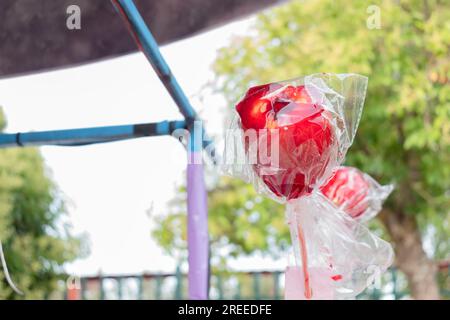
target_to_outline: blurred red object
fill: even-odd
[[[356,218],[363,214],[368,209],[369,203],[368,198],[370,190],[370,185],[366,180],[362,172],[355,168],[349,167],[339,167],[332,178],[325,185],[320,188],[323,194],[335,204],[339,207],[342,207],[345,212],[354,218]]]

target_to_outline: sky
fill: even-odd
[[[173,197],[176,187],[183,183],[186,157],[183,147],[172,137],[153,137],[112,143],[79,147],[42,147],[41,150],[51,176],[63,193],[68,205],[69,218],[75,234],[87,235],[91,255],[67,266],[68,271],[76,275],[95,274],[100,271],[105,274],[153,272],[170,272],[175,270],[175,260],[162,252],[150,235],[153,225],[150,215],[164,214],[169,200]],[[4,109],[8,122],[6,132],[47,130],[151,122],[166,120],[182,119],[175,105],[143,55],[138,53],[114,59],[78,67],[4,80],[0,80],[0,104]],[[205,85],[215,77],[211,67],[218,49],[227,45],[232,37],[245,34],[254,20],[250,17],[182,41],[165,46],[161,51],[181,85],[206,123],[210,135],[221,135],[224,126],[223,121],[225,102],[222,96],[204,90]],[[232,263],[238,270],[275,268],[284,265],[266,259],[252,258]]]

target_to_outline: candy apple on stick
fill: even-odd
[[[319,187],[331,177],[334,171],[342,162],[347,150],[351,144],[359,121],[366,92],[367,78],[353,74],[316,74],[290,81],[260,85],[250,88],[242,99],[236,106],[237,116],[234,123],[234,128],[241,136],[240,146],[245,154],[244,164],[233,166],[233,161],[227,158],[235,156],[228,151],[233,149],[231,139],[227,136],[225,155],[226,171],[232,174],[238,175],[253,183],[258,190],[287,205],[287,218],[291,232],[297,264],[303,270],[304,296],[308,299],[318,294],[318,287],[317,274],[317,266],[327,268],[327,277],[339,282],[338,288],[355,292],[361,289],[364,276],[359,271],[369,263],[381,261],[372,258],[373,249],[378,243],[368,230],[362,229],[356,234],[361,238],[356,239],[353,231],[359,228],[355,221],[337,214],[339,210],[319,191]],[[262,161],[260,156],[251,155],[254,151],[259,152],[270,150],[270,161]],[[308,269],[310,264],[314,265],[316,280],[309,277]],[[354,261],[349,265],[345,256],[352,256]],[[253,131],[256,141],[248,139]],[[358,276],[356,284],[353,279],[354,274]],[[356,285],[357,290],[349,290]],[[371,241],[368,245],[364,241]]]
[[[264,170],[273,165],[259,163],[253,164],[253,169],[275,196],[291,200],[310,193],[318,179],[323,176],[331,159],[337,151],[337,140],[329,116],[323,106],[313,102],[304,85],[293,86],[274,83],[250,88],[243,99],[236,106],[243,130],[258,130],[258,134],[268,134],[267,143],[278,143],[278,158],[279,168],[275,170]],[[291,231],[294,239],[298,239],[300,247],[299,253],[302,262],[305,282],[305,296],[311,299],[311,291],[307,266],[307,257],[305,241],[300,224],[292,223],[290,227],[296,229]],[[277,130],[278,136],[277,140],[270,138],[270,134],[265,133],[264,130]],[[250,143],[245,143],[245,152],[250,153]]]

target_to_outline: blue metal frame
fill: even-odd
[[[157,43],[132,0],[112,0],[112,2],[129,25],[130,29],[143,52],[176,104],[179,110],[186,120],[182,121],[175,121],[176,126],[185,128],[190,130],[192,135],[201,135],[201,139],[195,139],[195,141],[200,141],[200,145],[193,143],[188,144],[191,151],[198,150],[211,144],[212,142],[206,135],[202,126],[201,130],[192,130],[194,121],[199,120],[197,114],[190,103],[160,52]],[[142,136],[133,132],[135,125],[124,125],[122,126],[98,127],[91,128],[59,130],[36,132],[4,134],[0,134],[0,147],[6,147],[32,145],[36,146],[41,145],[50,145],[75,146],[116,141],[134,138]],[[173,133],[169,130],[164,130],[148,135],[163,135]],[[161,129],[169,123],[165,121],[159,124]]]
[[[199,142],[195,144],[190,143],[190,150],[194,151],[210,145],[213,142],[206,136],[203,126],[200,130],[191,130],[195,120],[199,120],[198,115],[190,103],[189,100],[171,71],[170,68],[164,59],[160,51],[156,41],[139,12],[139,11],[132,0],[112,0],[112,3],[125,20],[138,46],[143,52],[168,92],[171,96],[181,113],[184,117],[191,132],[191,135],[201,135],[201,139],[195,139]],[[213,157],[214,157],[214,149],[211,148]]]
[[[207,194],[203,174],[203,166],[200,160],[198,163],[196,158],[201,157],[201,149],[210,143],[204,131],[202,123],[197,122],[198,116],[171,71],[160,52],[157,43],[132,0],[111,0],[118,12],[122,15],[138,45],[145,55],[181,112],[185,118],[190,134],[188,145],[187,188],[188,247],[189,281],[189,299],[207,299],[209,292],[209,244],[207,220]],[[215,156],[212,152],[213,160]]]
[[[155,123],[86,128],[22,133],[14,133],[0,134],[0,147],[49,145],[68,146],[76,146],[116,141],[147,136],[170,135],[177,129],[188,129],[191,134],[187,143],[189,157],[192,154],[199,155],[203,148],[208,146],[214,161],[214,151],[211,145],[212,141],[206,137],[202,123],[196,122],[199,118],[160,52],[157,43],[132,0],[111,0],[116,9],[122,16],[140,48],[145,55],[184,117],[184,121],[166,121]],[[187,170],[188,174],[187,188],[188,192],[188,218],[190,222],[190,236],[188,240],[190,285],[190,297],[194,299],[207,299],[209,282],[209,252],[207,220],[206,190],[203,179],[203,164],[188,162]]]
[[[157,43],[153,36],[132,0],[117,0],[112,2],[114,3],[118,11],[125,13],[124,19],[129,23],[141,49],[146,56],[153,68],[164,85],[186,120],[193,120],[197,119],[197,115],[179,84],[173,75],[168,65],[161,54]],[[117,8],[117,4],[121,7]]]
[[[163,122],[140,124],[110,126],[72,129],[21,133],[0,134],[0,147],[26,146],[47,145],[72,146],[77,146],[117,141],[135,138],[152,136],[171,135],[175,130],[188,128],[185,121],[161,121]]]

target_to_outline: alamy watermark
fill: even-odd
[[[77,5],[69,5],[66,10],[66,14],[68,15],[66,19],[66,25],[67,29],[72,30],[80,30],[81,28],[81,10],[79,6]]]
[[[371,5],[367,7],[366,11],[369,15],[366,20],[366,24],[367,28],[371,30],[376,29],[381,29],[381,10],[379,6],[375,5]]]
[[[243,130],[239,127],[227,129],[225,133],[225,146],[222,159],[218,157],[222,150],[216,150],[214,145],[205,137],[202,121],[195,121],[190,130],[184,129],[177,129],[171,135],[187,146],[188,154],[188,164],[198,164],[202,163],[202,148],[210,158],[215,160],[217,164],[228,165],[253,165],[257,164],[269,168],[279,168],[279,134],[281,129],[249,129]]]
[[[79,276],[69,276],[66,280],[66,286],[68,290],[81,290],[81,280]]]
[[[380,267],[376,265],[371,265],[369,266],[368,266],[364,272],[364,273],[368,274],[368,276],[366,282],[366,287],[369,288],[373,288],[378,290],[381,289],[381,283],[382,273],[383,273]]]

